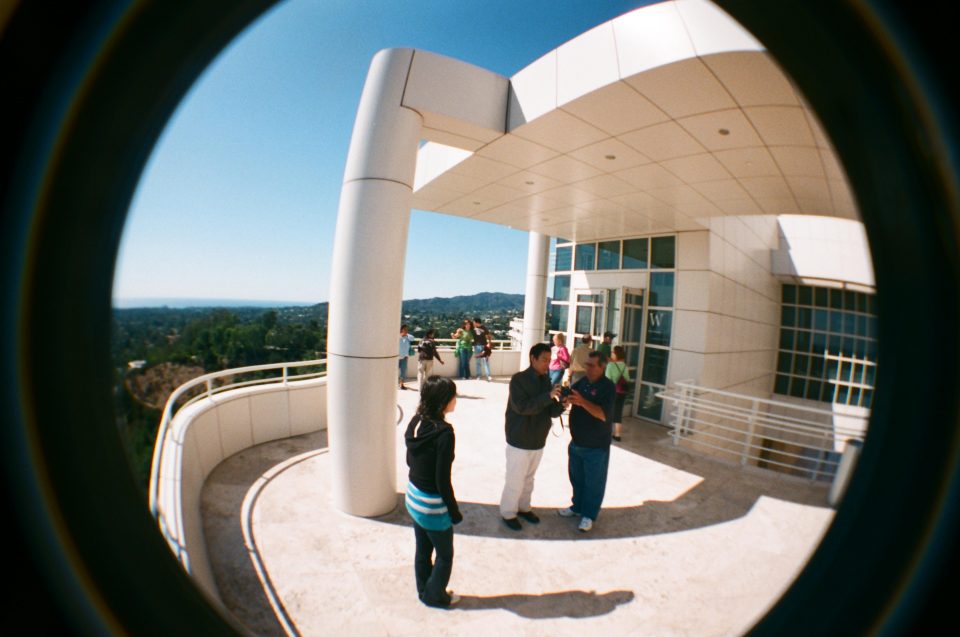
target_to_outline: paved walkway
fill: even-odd
[[[434,635],[566,635],[707,636],[743,634],[777,600],[805,563],[834,516],[826,504],[827,486],[706,458],[673,447],[665,428],[628,419],[622,443],[613,447],[604,509],[590,534],[578,533],[575,519],[560,519],[553,510],[570,504],[565,458],[568,435],[557,426],[548,440],[534,493],[534,507],[543,521],[518,533],[501,525],[498,508],[504,465],[503,418],[507,380],[459,382],[459,403],[450,420],[458,433],[453,482],[465,519],[455,530],[455,562],[450,586],[464,597],[456,610],[434,610],[418,603],[413,580],[414,535],[399,494],[397,510],[379,519],[355,518],[332,509],[325,432],[259,445],[226,460],[210,475],[201,499],[209,551],[223,601],[236,618],[256,634],[409,636]],[[403,420],[397,431],[397,485],[407,483],[402,433],[419,397],[416,391],[397,392]]]

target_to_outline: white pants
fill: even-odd
[[[507,444],[506,449],[506,469],[505,482],[500,505],[500,511],[503,518],[507,519],[516,518],[518,511],[531,511],[531,497],[534,484],[534,477],[541,460],[543,449],[533,450],[520,449]]]
[[[422,391],[424,381],[432,375],[433,364],[433,360],[423,360],[418,362],[418,381],[419,387]]]

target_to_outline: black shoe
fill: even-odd
[[[540,518],[532,511],[518,512],[518,516],[521,517],[527,521],[532,524],[536,524],[540,522]]]
[[[620,442],[621,440],[621,436],[614,435],[612,438],[615,441]]]
[[[503,517],[503,523],[510,529],[515,531],[519,531],[523,528],[520,523],[516,517],[508,519]]]

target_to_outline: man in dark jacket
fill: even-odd
[[[531,499],[535,474],[540,462],[548,433],[552,424],[552,418],[557,417],[562,413],[563,407],[560,402],[560,386],[552,387],[547,375],[550,359],[550,346],[544,342],[532,346],[529,356],[530,367],[513,375],[510,382],[508,402],[505,415],[506,453],[506,473],[500,508],[505,525],[512,530],[521,530],[518,516],[534,524],[539,522],[539,518],[531,509]]]

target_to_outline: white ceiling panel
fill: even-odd
[[[561,155],[530,168],[530,171],[539,174],[568,183],[573,183],[602,174],[602,171],[590,165],[566,155]]]
[[[710,201],[716,202],[729,201],[738,201],[750,199],[750,195],[740,184],[736,179],[729,178],[718,180],[691,184],[692,187]]]
[[[604,174],[575,184],[577,188],[591,193],[599,197],[609,198],[633,192],[636,190],[634,186],[612,175]]]
[[[762,198],[792,198],[792,193],[786,181],[781,177],[746,177],[738,179],[742,186],[750,193],[752,197],[758,200]]]
[[[796,177],[787,175],[786,179],[788,184],[796,199],[830,200],[830,190],[826,179],[822,177]]]
[[[531,122],[512,130],[513,134],[551,149],[561,152],[568,152],[608,137],[607,133],[562,110],[554,110]]]
[[[545,191],[538,195],[542,197],[574,205],[594,200],[600,198],[596,195],[588,191],[582,190],[570,185]]]
[[[616,138],[609,138],[570,152],[570,156],[589,164],[603,172],[610,173],[636,166],[651,163],[650,159]]]
[[[529,194],[534,194],[545,190],[562,186],[564,182],[528,171],[521,171],[497,182],[498,184],[519,190]]]
[[[520,168],[528,168],[533,165],[540,163],[557,156],[558,152],[512,134],[507,134],[477,150],[477,155]]]
[[[682,180],[659,164],[648,164],[616,172],[616,176],[643,191],[683,184]]]
[[[748,117],[754,125],[767,145],[774,146],[814,146],[814,139],[803,109],[799,107],[793,107],[772,106],[770,107],[748,107],[744,109]]]
[[[712,154],[703,154],[662,161],[662,166],[688,184],[726,179],[731,178],[731,174],[726,169]]]
[[[623,206],[630,211],[644,211],[659,208],[665,205],[659,200],[644,192],[636,192],[614,197],[611,200],[615,203]]]
[[[704,57],[703,61],[721,81],[740,106],[770,106],[774,105],[793,106],[801,105],[791,82],[766,52],[730,52]]]
[[[786,176],[809,177],[824,177],[824,172],[819,150],[812,147],[792,147],[776,146],[769,149],[785,177]]]
[[[777,215],[784,214],[799,214],[800,210],[795,201],[792,197],[788,198],[761,198],[759,197],[755,199],[762,209],[767,214]]]
[[[697,57],[653,69],[624,79],[628,83],[662,110],[675,119],[702,113],[732,108],[737,106],[727,91],[714,75]]]
[[[735,178],[773,176],[777,176],[781,174],[779,169],[768,149],[764,147],[740,149],[717,151],[713,154]]]
[[[489,183],[496,181],[516,172],[517,168],[513,166],[478,155],[473,155],[451,168],[452,173],[464,175]]]
[[[631,87],[623,82],[619,81],[563,105],[562,109],[598,128],[612,135],[616,135],[669,120],[670,117]]]
[[[763,214],[763,209],[752,199],[745,198],[738,200],[717,200],[713,203],[726,215],[756,215]]]
[[[722,111],[708,113],[689,117],[679,120],[680,125],[692,135],[706,148],[711,151],[735,148],[754,147],[762,145],[762,141],[751,123],[740,109],[730,109]]]
[[[703,153],[707,150],[693,137],[675,122],[671,121],[621,135],[620,139],[636,150],[655,161],[660,161],[677,157]]]

